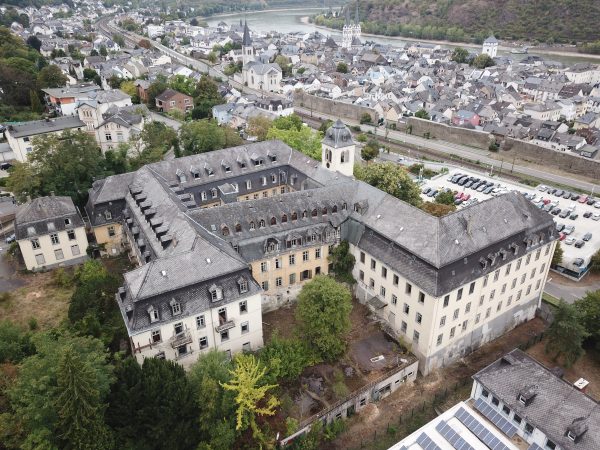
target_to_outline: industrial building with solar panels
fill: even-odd
[[[572,384],[565,380],[559,371],[548,369],[517,348],[472,376],[474,380],[470,399],[459,403],[393,446],[388,450],[600,450],[600,404],[585,393],[586,380],[579,380]]]

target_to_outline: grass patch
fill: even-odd
[[[544,292],[542,296],[542,300],[547,303],[553,306],[557,307],[560,301],[561,300],[557,298],[545,292]]]

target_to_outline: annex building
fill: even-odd
[[[267,141],[146,165],[137,171],[94,182],[86,209],[98,244],[109,254],[127,250],[140,267],[125,275],[125,282],[117,297],[137,359],[159,356],[179,360],[185,365],[197,358],[188,356],[211,348],[233,352],[262,346],[262,312],[294,301],[303,283],[329,271],[328,256],[332,247],[346,239],[355,258],[356,298],[370,306],[398,337],[410,344],[423,373],[450,362],[533,317],[540,300],[557,236],[552,218],[516,193],[505,194],[438,219],[352,177],[355,150],[350,131],[339,121],[328,130],[323,141],[322,164],[277,141]]]

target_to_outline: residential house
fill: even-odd
[[[178,110],[182,112],[187,112],[192,110],[194,106],[192,97],[169,88],[155,98],[156,108],[162,112],[168,112],[174,110]]]

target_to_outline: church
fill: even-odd
[[[350,15],[349,8],[346,8],[345,17],[345,23],[342,30],[342,42],[341,47],[346,49],[357,48],[363,46],[360,40],[361,34],[361,27],[360,23],[358,2],[357,2],[354,22],[350,22]]]

